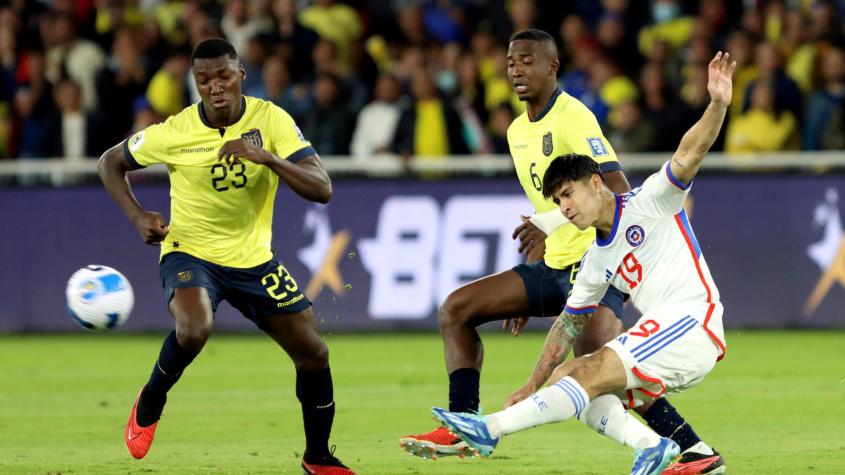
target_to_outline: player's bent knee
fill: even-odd
[[[624,389],[627,381],[624,365],[616,352],[608,348],[601,348],[592,355],[579,357],[583,361],[573,369],[570,374],[584,389],[592,397]]]
[[[207,341],[211,334],[212,330],[211,320],[206,322],[191,322],[187,324],[179,325],[177,323],[176,332],[177,340],[180,346],[187,350],[195,352],[199,352]]]
[[[459,290],[450,294],[440,307],[438,312],[438,316],[441,332],[459,326],[463,326],[470,322],[476,312],[473,306],[473,299],[468,297],[463,293]]]
[[[326,344],[320,339],[318,344],[312,345],[306,350],[297,355],[293,356],[294,364],[297,370],[309,372],[318,371],[323,369],[329,365],[329,350]]]

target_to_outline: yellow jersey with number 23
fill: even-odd
[[[584,104],[558,89],[542,113],[533,121],[528,118],[527,112],[522,114],[513,121],[507,132],[508,143],[519,181],[526,195],[534,206],[536,214],[559,207],[551,201],[543,198],[542,191],[542,179],[549,165],[555,157],[571,153],[580,153],[591,157],[600,165],[602,173],[621,169],[615,153],[605,138],[594,115]],[[580,261],[583,255],[595,238],[595,230],[591,228],[581,232],[574,224],[566,224],[547,237],[544,259],[547,266],[557,269],[563,269]]]
[[[274,199],[280,178],[268,167],[245,160],[228,165],[217,160],[217,153],[226,141],[242,138],[284,159],[296,161],[316,153],[289,115],[273,103],[252,97],[243,97],[243,114],[233,125],[223,128],[213,128],[204,116],[200,102],[190,106],[159,124],[153,125],[135,134],[124,142],[124,156],[132,168],[140,168],[159,163],[167,165],[170,182],[171,213],[169,234],[161,244],[161,256],[177,250],[219,265],[237,268],[251,268],[272,259],[271,232]]]

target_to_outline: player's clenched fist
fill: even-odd
[[[270,162],[273,158],[271,154],[262,148],[241,138],[228,141],[218,150],[218,161],[224,161],[228,164],[239,163],[242,158],[258,164],[265,164]]]
[[[169,227],[165,223],[161,214],[153,211],[145,211],[131,219],[146,244],[158,246],[162,242],[169,232]]]

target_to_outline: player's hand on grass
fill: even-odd
[[[228,165],[239,163],[242,158],[257,164],[268,164],[273,158],[271,154],[262,148],[241,138],[228,141],[218,150],[218,161],[224,161]]]
[[[736,61],[730,61],[729,53],[720,51],[714,57],[708,65],[708,83],[707,87],[712,102],[726,105],[730,104],[732,95],[732,75],[736,67]]]
[[[534,384],[528,383],[516,391],[507,397],[504,406],[506,408],[511,406],[525,399],[536,391]]]
[[[169,226],[165,223],[161,214],[153,211],[144,211],[133,218],[132,221],[145,243],[150,245],[159,246],[169,232]]]
[[[528,317],[518,317],[511,319],[505,319],[503,322],[503,331],[509,331],[511,326],[511,322],[513,322],[513,328],[510,330],[515,337],[519,335],[522,329],[528,321]]]
[[[538,249],[545,250],[545,240],[547,235],[541,230],[525,216],[521,216],[522,222],[514,231],[512,235],[513,239],[519,239],[520,243],[519,248],[519,252],[527,256],[530,262],[532,257],[537,257]]]

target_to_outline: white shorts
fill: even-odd
[[[661,309],[642,316],[630,330],[604,345],[617,353],[624,365],[627,378],[626,391],[617,395],[630,408],[636,407],[650,399],[681,392],[699,383],[711,370],[715,364],[724,354],[724,336],[722,326],[723,307],[720,303],[706,304],[678,305]]]

